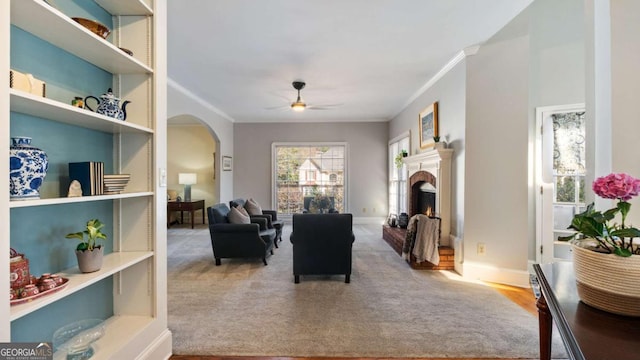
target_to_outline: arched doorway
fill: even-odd
[[[180,197],[184,199],[184,185],[179,184],[179,174],[196,174],[196,183],[191,186],[191,199],[205,200],[205,207],[212,205],[220,201],[220,142],[215,132],[211,130],[207,124],[197,117],[190,115],[179,115],[167,119],[167,190],[170,198]],[[172,222],[171,214],[168,214],[168,222]],[[200,218],[197,214],[196,224]]]

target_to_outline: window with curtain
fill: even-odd
[[[274,204],[279,213],[286,215],[304,212],[323,213],[333,209],[341,213],[345,211],[346,160],[347,148],[346,143],[274,143],[272,147],[274,183]]]
[[[388,160],[389,182],[388,186],[389,192],[389,214],[399,214],[403,212],[407,212],[406,206],[407,206],[407,177],[406,165],[403,164],[399,169],[397,166],[395,160],[398,155],[404,150],[408,153],[410,152],[410,134],[408,133],[400,136],[389,142],[389,156]]]

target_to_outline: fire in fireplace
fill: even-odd
[[[417,213],[425,214],[429,216],[435,216],[437,211],[436,206],[436,192],[435,188],[430,184],[425,182],[420,185],[417,192],[417,203],[415,208]]]
[[[428,209],[431,208],[431,216],[435,216],[441,210],[436,208],[436,202],[437,190],[435,186],[435,178],[431,173],[424,171],[418,171],[411,176],[409,180],[410,186],[408,195],[410,200],[409,207],[409,212],[410,216],[418,214],[426,214]]]

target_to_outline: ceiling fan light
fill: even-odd
[[[292,102],[291,107],[292,109],[297,112],[301,112],[305,110],[306,106],[307,105],[303,102],[297,101],[293,103]]]

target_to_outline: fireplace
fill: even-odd
[[[436,194],[435,189],[429,183],[424,183],[418,187],[416,191],[411,192],[416,194],[416,201],[417,205],[415,209],[416,209],[417,213],[425,214],[429,216],[435,215],[437,213],[436,204]]]
[[[409,181],[409,192],[408,196],[410,203],[408,208],[410,217],[417,214],[437,215],[439,211],[436,206],[437,189],[435,187],[435,176],[427,171],[419,171],[410,176]]]
[[[432,215],[440,217],[441,221],[440,236],[440,246],[447,246],[450,244],[451,194],[451,161],[453,149],[433,149],[421,153],[406,157],[404,160],[408,172],[407,197],[407,211],[410,216],[420,213],[425,213],[430,206],[432,210]]]

